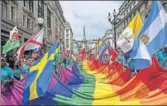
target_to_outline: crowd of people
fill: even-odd
[[[22,58],[19,62],[17,59],[17,55],[9,56],[3,55],[1,58],[1,84],[2,88],[4,88],[3,86],[7,85],[5,86],[7,86],[11,84],[12,84],[14,79],[18,80],[22,80],[24,76],[24,74],[28,72],[29,68],[33,65],[35,60],[37,59],[42,55],[40,49],[39,51],[38,49],[34,51],[32,55],[33,56],[27,55],[25,55],[24,58]]]
[[[18,80],[22,80],[23,79],[25,74],[29,71],[30,67],[34,65],[35,64],[40,61],[40,60],[44,54],[45,53],[41,50],[43,49],[36,49],[33,51],[34,52],[27,55],[24,55],[24,59],[23,57],[19,62],[17,59],[17,55],[9,56],[3,55],[1,58],[1,69],[0,67],[1,75],[1,86],[2,88],[6,88],[6,87],[11,85],[13,83],[14,79]],[[55,71],[55,72],[58,76],[60,66],[63,66],[70,70],[72,66],[72,56],[70,55],[66,55],[63,59],[61,53],[59,53],[55,55],[55,59],[53,63],[53,67]]]
[[[32,54],[25,55],[24,58],[19,61],[16,59],[17,55],[13,55],[12,57],[8,56],[2,56],[1,59],[1,70],[0,68],[1,74],[1,84],[2,88],[4,88],[13,84],[14,79],[18,80],[22,80],[24,77],[25,73],[27,73],[28,72],[30,67],[37,62],[38,62],[44,53],[42,50],[43,49],[35,49]],[[69,52],[63,59],[61,53],[59,53],[55,55],[55,59],[53,65],[54,69],[56,74],[59,75],[59,70],[61,66],[62,66],[68,69],[69,70],[71,70],[72,65],[74,61],[72,60],[74,60],[71,54]],[[157,58],[162,67],[167,68],[167,47],[163,48],[165,49],[162,49],[155,54],[155,55]],[[125,68],[128,67],[131,69],[132,76],[138,72],[140,70],[135,70],[133,66],[134,65],[133,62],[135,60],[131,59],[130,61],[126,61],[125,63],[125,60],[123,56],[119,55],[116,60],[116,62],[121,63],[123,63]],[[112,61],[109,59],[111,59],[109,54],[104,56],[104,63],[107,62]],[[89,54],[89,56],[85,57],[89,60],[96,59],[96,56],[92,54]],[[79,60],[79,55],[78,58]],[[79,61],[78,59],[77,61]]]

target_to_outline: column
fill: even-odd
[[[7,19],[11,20],[11,1],[7,1]]]

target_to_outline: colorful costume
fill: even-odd
[[[12,69],[11,70],[8,66],[4,66],[3,68],[2,66],[1,73],[1,82],[3,83],[5,80],[12,79],[14,78],[13,74]]]

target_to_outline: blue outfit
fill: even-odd
[[[63,63],[66,68],[68,68],[72,63],[73,62],[69,59],[68,58],[64,59]]]
[[[20,78],[20,70],[18,69],[13,72],[14,77],[19,78]]]
[[[28,72],[30,67],[26,65],[21,68],[21,72],[26,73]]]
[[[14,78],[13,74],[12,69],[11,70],[8,66],[4,66],[1,70],[1,80],[2,84],[5,80],[9,79],[13,79]]]
[[[155,54],[155,55],[159,62],[163,68],[167,68],[167,53],[164,51],[160,51]]]
[[[72,60],[68,59],[66,61],[66,67],[70,66],[71,65],[71,61]]]
[[[126,61],[125,60],[124,56],[119,55],[117,58],[117,61],[121,63],[125,62],[124,63],[124,64],[126,67],[130,67],[132,70],[136,70],[134,68],[134,62],[133,61],[135,60],[132,60],[128,61],[130,60]]]

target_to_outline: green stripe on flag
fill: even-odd
[[[9,39],[3,47],[3,54],[5,54],[13,49],[14,49],[20,46],[20,44],[19,40],[18,40],[14,38],[13,39]]]

